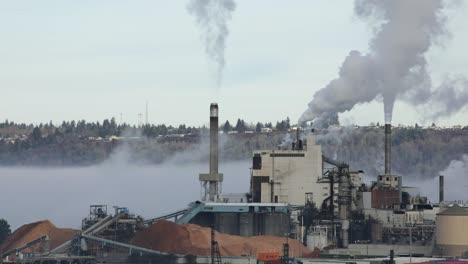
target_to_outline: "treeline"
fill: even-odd
[[[58,125],[54,124],[51,120],[49,123],[41,123],[37,125],[21,123],[17,123],[7,120],[0,123],[0,139],[9,138],[17,138],[21,136],[33,137],[37,142],[42,137],[48,137],[49,135],[68,134],[72,134],[78,137],[99,137],[104,138],[112,136],[136,136],[140,135],[150,138],[155,138],[159,136],[172,135],[200,134],[207,131],[208,128],[204,126],[197,127],[186,126],[184,123],[176,127],[170,125],[160,124],[159,125],[151,124],[131,125],[126,123],[118,124],[114,118],[109,119],[105,119],[101,122],[89,122],[84,120],[76,121],[64,121]],[[226,133],[233,131],[240,133],[248,131],[257,132],[261,132],[263,128],[268,128],[272,130],[285,132],[291,128],[289,116],[285,120],[277,121],[275,126],[271,123],[262,123],[250,124],[239,118],[233,126],[229,121],[225,121],[219,128]]]
[[[51,123],[35,126],[6,122],[0,123],[0,165],[17,165],[76,166],[97,164],[106,160],[114,153],[124,149],[130,162],[141,162],[155,164],[161,163],[173,158],[179,154],[188,152],[191,160],[207,162],[208,158],[208,131],[206,127],[189,127],[182,125],[175,127],[160,125],[144,125],[140,127],[116,123],[113,119],[101,122],[65,122],[58,126]],[[440,129],[434,126],[425,129],[416,125],[412,127],[394,127],[392,137],[392,167],[394,173],[419,177],[433,177],[448,166],[450,161],[460,159],[463,154],[468,154],[468,127]],[[384,165],[383,128],[378,126],[367,127],[336,127],[314,131],[324,154],[332,158],[349,163],[353,169],[362,169],[370,176],[382,173]],[[239,118],[232,126],[229,122],[222,123],[220,127],[225,133],[220,136],[220,157],[222,161],[250,159],[254,150],[275,148],[286,141],[288,130],[291,126],[288,119],[278,122],[274,125],[270,123],[248,124]],[[266,132],[261,130],[266,128],[271,129]],[[228,133],[234,131],[238,133]]]
[[[178,152],[183,151],[200,142],[207,134],[208,128],[204,126],[198,127],[191,127],[184,124],[175,127],[171,126],[148,124],[138,126],[126,124],[118,124],[113,117],[100,122],[74,121],[65,121],[58,125],[51,122],[36,125],[12,122],[7,120],[0,123],[0,165],[46,165],[50,166],[75,165],[92,165],[106,160],[117,147],[124,143],[130,148],[135,160],[140,160],[159,163]],[[278,121],[276,127],[269,123],[249,124],[239,118],[235,126],[231,127],[228,120],[219,128],[227,133],[234,132],[242,134],[247,131],[259,131],[265,127],[277,130],[281,133],[286,132],[290,127],[288,117],[284,120]],[[253,148],[274,146],[269,140],[268,145],[247,142],[244,149],[240,149],[237,145],[232,146],[226,157],[228,159],[237,159],[248,156],[248,151]]]

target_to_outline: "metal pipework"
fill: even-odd
[[[385,124],[385,175],[391,175],[391,124]]]
[[[444,177],[445,176],[441,175],[439,177],[439,203],[442,203],[444,200]]]
[[[351,199],[352,201],[351,192],[351,184],[350,179],[349,168],[346,164],[342,164],[338,169],[339,190],[338,195],[339,213],[339,217],[341,221],[341,229],[342,247],[347,248],[349,244],[349,225],[351,206]]]

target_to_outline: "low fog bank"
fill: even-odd
[[[184,208],[191,202],[200,198],[200,184],[198,180],[198,173],[208,173],[208,140],[204,140],[167,157],[165,162],[156,164],[140,155],[136,160],[135,149],[129,144],[122,144],[114,150],[108,159],[100,164],[87,167],[0,167],[1,188],[0,193],[0,218],[5,218],[14,229],[24,224],[44,219],[50,219],[59,226],[64,227],[80,228],[81,218],[88,216],[90,204],[107,204],[110,212],[114,205],[129,207],[130,211],[147,218],[155,217]],[[465,182],[468,171],[468,155],[457,154],[465,152],[458,148],[449,155],[438,154],[426,162],[418,160],[411,169],[398,163],[407,160],[415,161],[407,157],[416,146],[412,143],[402,148],[394,147],[393,164],[396,168],[395,172],[403,176],[404,185],[420,187],[420,193],[434,202],[438,199],[438,179],[433,177],[438,173],[446,176],[446,200],[467,200],[468,186]],[[321,144],[326,155],[339,160],[349,161],[352,167],[363,169],[367,172],[364,180],[368,183],[375,180],[377,175],[383,171],[383,145],[382,134],[379,129],[362,130],[352,129],[338,129],[317,135],[317,141]],[[220,161],[220,172],[224,174],[223,193],[248,192],[250,179],[250,161],[246,159],[235,161]],[[226,137],[220,136],[220,153],[231,151],[233,147]],[[438,152],[419,148],[418,153],[430,155]],[[430,137],[422,137],[421,143],[434,142]],[[272,145],[277,140],[281,143],[281,136],[267,141]],[[252,142],[256,149],[269,147]],[[436,146],[449,145],[441,140]],[[408,173],[399,173],[405,167]],[[451,147],[457,142],[450,142]],[[456,154],[456,158],[448,159]],[[463,148],[463,143],[458,145]],[[249,146],[245,151],[253,147]]]
[[[1,206],[0,217],[7,219],[13,230],[24,224],[44,219],[51,219],[57,226],[65,227],[80,228],[82,218],[88,215],[90,204],[108,204],[108,210],[113,211],[112,205],[129,207],[130,211],[147,218],[151,218],[183,208],[189,203],[200,198],[200,184],[197,177],[200,172],[209,172],[207,163],[180,162],[169,162],[159,165],[130,164],[119,158],[114,157],[103,164],[89,167],[57,168],[17,167],[0,167],[0,173],[2,181],[0,195]],[[237,161],[239,162],[220,163],[220,172],[224,173],[223,191],[227,193],[234,192],[247,192],[249,188],[249,165],[247,161]]]

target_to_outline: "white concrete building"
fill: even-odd
[[[312,133],[308,135],[306,140],[293,143],[290,149],[286,149],[255,151],[253,157],[252,176],[251,183],[252,201],[266,203],[270,202],[277,203],[289,203],[293,205],[304,205],[307,199],[311,200],[315,203],[317,207],[321,206],[324,200],[330,196],[331,185],[329,179],[322,179],[323,167],[323,159],[321,146],[316,144],[315,137]],[[335,207],[338,195],[338,183],[334,183],[334,195]],[[360,181],[360,175],[354,175],[353,182]]]

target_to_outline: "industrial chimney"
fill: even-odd
[[[209,174],[200,174],[199,178],[202,183],[203,187],[202,192],[202,200],[207,201],[216,202],[220,200],[221,190],[221,183],[223,180],[223,174],[218,173],[218,121],[219,111],[217,102],[210,105],[210,153],[209,170]]]
[[[385,175],[391,175],[391,124],[385,124]]]
[[[215,102],[210,105],[210,165],[210,174],[215,175],[219,174],[218,173],[218,120],[218,106]]]
[[[444,200],[444,177],[445,176],[441,175],[439,177],[439,203],[442,203]]]

